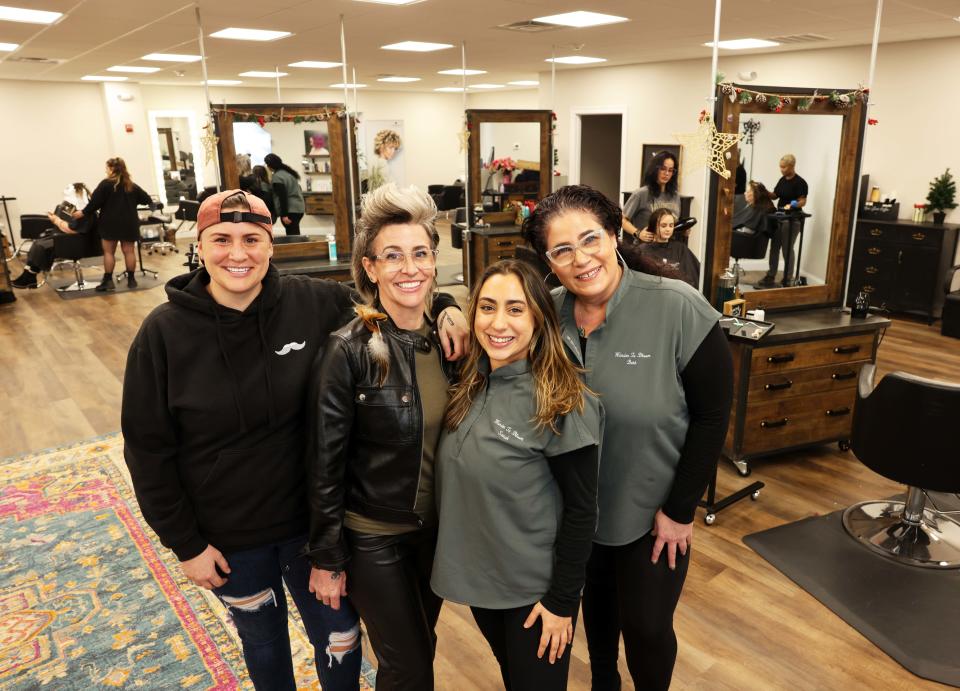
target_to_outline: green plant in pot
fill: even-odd
[[[927,209],[933,212],[933,219],[935,224],[943,224],[947,211],[958,207],[955,201],[956,191],[956,185],[948,167],[944,174],[937,177],[931,182],[927,200]]]

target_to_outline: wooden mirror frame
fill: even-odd
[[[548,110],[473,109],[467,109],[466,113],[467,125],[470,135],[468,139],[468,160],[470,184],[469,200],[471,204],[479,203],[481,198],[481,172],[480,158],[481,154],[480,123],[506,123],[527,122],[540,123],[540,172],[538,200],[550,194],[551,190],[553,173],[552,144],[552,112]]]
[[[218,138],[219,166],[224,189],[239,189],[239,182],[233,128],[235,111],[281,117],[310,116],[322,111],[341,112],[345,107],[340,103],[319,104],[209,104],[214,115],[215,131]],[[330,117],[327,121],[330,146],[330,161],[333,186],[335,235],[340,255],[348,255],[352,249],[354,230],[350,212],[349,175],[346,165],[347,151],[345,117]],[[354,202],[358,203],[360,196],[360,183],[357,166],[355,132],[351,129],[351,149],[353,153],[354,183]]]
[[[831,103],[829,95],[835,91],[842,94],[853,93],[854,89],[819,89],[772,87],[733,84],[734,88],[788,97],[791,102],[784,106],[781,114],[828,115],[842,116],[840,151],[825,285],[782,288],[744,292],[748,310],[760,307],[772,311],[807,308],[841,306],[849,254],[849,243],[857,200],[857,187],[866,118],[866,104],[858,98],[846,108],[840,108]],[[719,277],[729,267],[735,182],[736,176],[732,174],[726,181],[718,175],[711,175],[710,190],[710,214],[708,219],[706,255],[703,264],[707,268],[703,291],[712,304],[716,304]],[[731,101],[718,85],[714,121],[719,131],[730,133],[740,132],[740,114],[774,113],[766,103]],[[808,110],[797,111],[797,103],[804,98],[813,99]],[[739,161],[739,146],[730,149],[732,161]]]

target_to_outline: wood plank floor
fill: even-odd
[[[808,516],[830,512],[860,500],[891,495],[901,488],[868,471],[851,455],[829,446],[755,463],[753,477],[767,483],[759,502],[744,502],[720,514],[717,524],[707,529],[698,514],[692,564],[676,620],[680,648],[673,689],[923,689],[946,688],[916,678],[740,542],[744,535]],[[145,314],[166,299],[161,289],[64,301],[49,288],[17,293],[18,302],[0,308],[0,458],[50,447],[118,430],[122,378],[127,348]],[[441,617],[436,668],[439,689],[460,690],[501,688],[493,658],[465,608],[447,604]],[[960,382],[960,341],[939,336],[938,327],[897,319],[879,347],[881,373],[899,369]],[[589,689],[589,674],[585,642],[580,629],[572,653],[570,689]],[[180,272],[183,254],[145,258],[148,266],[160,269],[164,280]],[[725,494],[745,482],[725,463],[720,467],[719,490]],[[459,262],[445,241],[440,263]],[[467,291],[459,288],[449,291],[462,301]],[[17,276],[20,267],[14,262],[10,271]]]

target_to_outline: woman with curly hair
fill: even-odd
[[[392,181],[388,165],[402,145],[401,137],[396,131],[389,129],[379,130],[373,140],[375,159],[371,166],[368,178],[368,189],[372,191]]]

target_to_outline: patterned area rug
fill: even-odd
[[[122,439],[118,433],[68,447],[0,460],[0,689],[56,688],[251,689],[234,628],[228,622],[226,611],[212,594],[187,582],[173,554],[161,545],[140,514],[122,458]],[[319,689],[310,645],[288,597],[296,674],[299,689]],[[361,688],[371,689],[375,672],[365,660]]]

